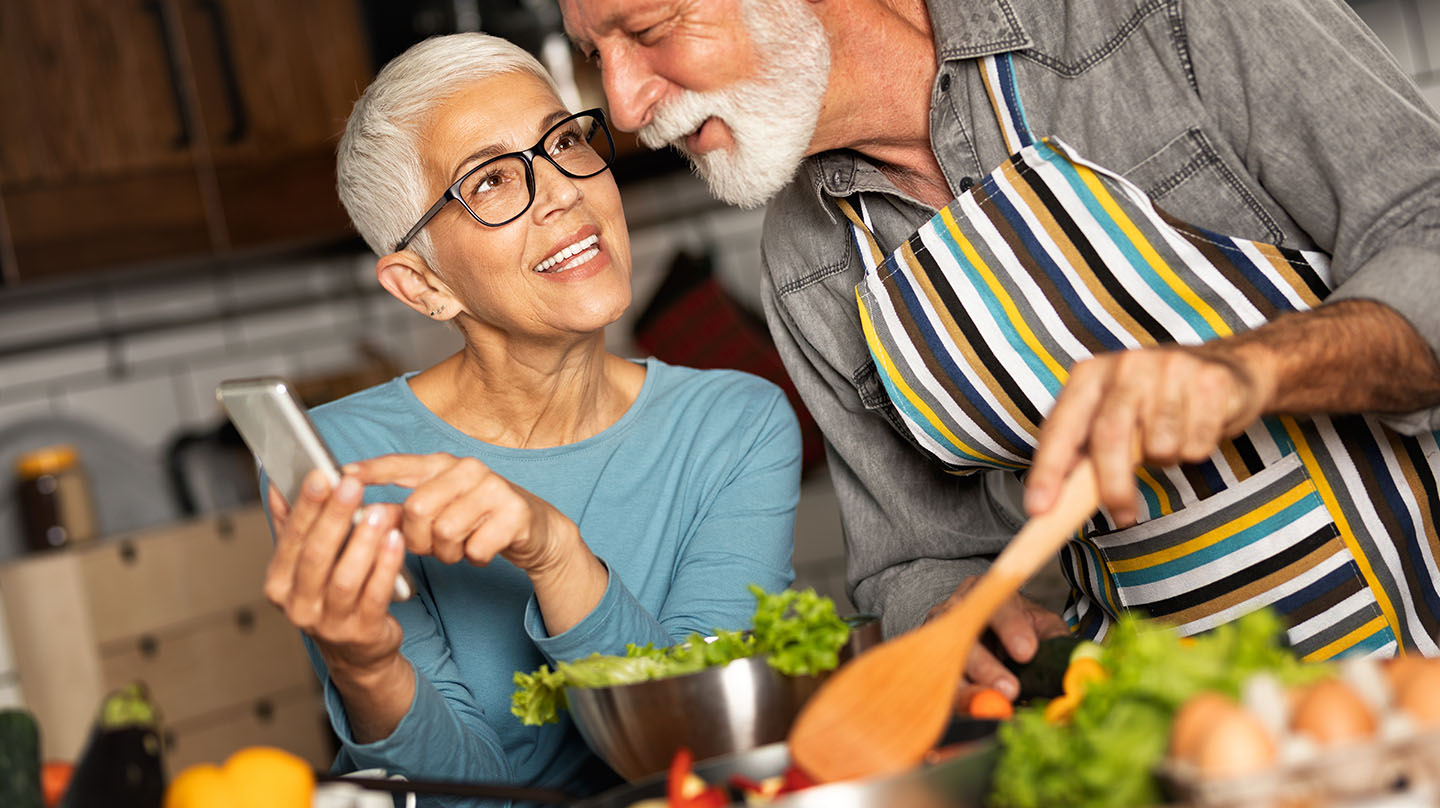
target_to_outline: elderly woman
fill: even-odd
[[[755,604],[748,583],[774,590],[788,586],[801,445],[795,417],[778,387],[735,371],[702,371],[622,358],[607,351],[603,332],[631,303],[629,241],[617,188],[608,169],[614,149],[602,112],[566,110],[544,68],[523,50],[492,36],[465,34],[429,39],[386,65],[353,109],[339,151],[339,193],[358,230],[378,255],[378,282],[420,315],[452,324],[464,338],[461,350],[437,364],[312,410],[313,419],[346,472],[334,491],[314,474],[293,505],[269,495],[277,542],[265,592],[305,634],[341,747],[337,770],[377,767],[410,776],[538,784],[583,792],[598,787],[596,762],[570,724],[525,728],[509,711],[513,672],[596,653],[623,653],[627,643],[669,645],[692,633],[747,626]],[[416,582],[415,598],[390,604],[392,582],[403,564]]]

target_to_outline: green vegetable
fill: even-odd
[[[531,673],[515,672],[516,691],[512,694],[512,713],[527,725],[540,725],[558,720],[558,710],[565,707],[565,687],[600,687],[629,684],[691,673],[754,655],[766,655],[769,664],[783,674],[800,676],[822,673],[837,667],[839,651],[849,638],[849,627],[836,614],[833,601],[809,589],[771,594],[752,584],[749,588],[757,602],[751,632],[718,629],[712,642],[694,633],[685,642],[666,648],[629,645],[624,656],[593,655],[571,662],[558,662],[553,671],[546,665]]]
[[[41,781],[41,765],[37,723],[32,714],[23,709],[0,709],[0,805],[9,808],[40,808],[43,804]]]
[[[1182,640],[1174,630],[1130,615],[1120,618],[1097,658],[1111,677],[1090,684],[1067,724],[1049,724],[1043,716],[1044,702],[1023,708],[999,732],[1002,754],[995,772],[989,804],[1001,808],[1033,808],[1062,805],[1077,808],[1098,808],[1158,804],[1165,800],[1153,772],[1165,754],[1171,722],[1180,705],[1200,691],[1213,690],[1238,698],[1243,682],[1254,673],[1268,672],[1289,686],[1323,677],[1328,669],[1322,665],[1302,665],[1283,644],[1284,626],[1274,613],[1261,610],[1191,640]]]

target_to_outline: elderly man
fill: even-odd
[[[1440,364],[1440,121],[1385,50],[1340,0],[561,0],[569,35],[601,67],[614,121],[653,147],[670,145],[686,153],[720,198],[741,205],[769,204],[763,240],[767,317],[789,371],[824,432],[843,513],[853,596],[862,609],[882,611],[888,634],[910,629],[971,583],[1027,515],[1048,510],[1064,477],[1087,455],[1098,471],[1102,511],[1061,555],[1074,591],[1063,616],[1073,630],[1100,637],[1120,611],[1134,608],[1196,633],[1263,606],[1283,613],[1296,651],[1307,657],[1440,650],[1440,546],[1436,530]],[[1024,660],[1061,619],[1018,597],[990,625],[1009,656]],[[966,676],[1015,694],[1016,682],[986,650],[972,655]]]

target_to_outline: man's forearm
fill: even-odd
[[[1440,404],[1440,363],[1429,346],[1403,316],[1385,304],[1366,300],[1346,300],[1305,312],[1283,315],[1258,329],[1202,346],[1197,350],[1250,376],[1264,394],[1259,409],[1265,413],[1296,413],[1408,412]]]

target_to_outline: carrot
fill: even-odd
[[[970,699],[967,710],[970,716],[974,718],[984,719],[1005,720],[1013,716],[1014,707],[1010,700],[996,689],[990,688],[981,688]]]

